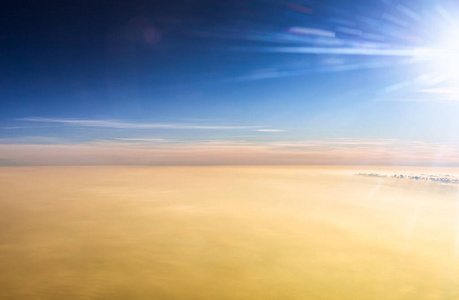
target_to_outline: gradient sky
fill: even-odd
[[[458,50],[447,41],[459,39],[457,19],[459,6],[452,1],[418,0],[414,1],[366,0],[354,1],[322,0],[283,1],[259,0],[209,1],[202,0],[114,1],[19,1],[1,10],[0,59],[0,165],[59,164],[384,164],[459,165],[459,117],[459,74],[451,70],[459,67]]]

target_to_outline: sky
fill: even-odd
[[[147,165],[354,164],[459,166],[459,117],[459,39],[458,4],[448,0],[320,0],[243,0],[221,1],[198,0],[132,1],[96,1],[15,1],[0,11],[0,165]]]

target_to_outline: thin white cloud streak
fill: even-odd
[[[104,141],[76,144],[0,144],[0,164],[5,165],[426,165],[430,166],[459,165],[459,144],[446,145],[413,141],[391,140],[349,140],[343,140],[292,142],[267,142],[263,143],[249,142],[209,141],[195,142],[153,143],[149,141]]]
[[[431,88],[429,89],[425,89],[417,91],[417,92],[421,93],[436,94],[454,94],[458,95],[459,93],[459,89],[441,88]]]
[[[440,96],[429,98],[420,98],[422,97],[416,98],[404,98],[386,99],[383,101],[402,102],[415,102],[442,103],[446,103],[450,102],[451,103],[455,102],[459,102],[459,94],[458,96],[446,95],[438,95]]]
[[[116,138],[116,140],[130,142],[147,142],[160,143],[168,141],[166,139],[154,138]]]
[[[334,38],[335,36],[335,32],[330,31],[321,29],[314,28],[300,27],[291,27],[288,32],[296,34],[313,35],[319,36],[330,37]]]
[[[63,143],[63,140],[58,138],[53,137],[41,136],[26,136],[22,137],[2,138],[0,138],[0,145],[3,144],[50,144],[54,145]]]
[[[181,124],[179,123],[131,123],[114,120],[101,120],[79,119],[44,118],[36,117],[29,117],[17,119],[19,121],[23,121],[45,123],[57,123],[75,126],[104,128],[121,129],[191,129],[214,130],[226,130],[249,129],[259,128],[261,126],[230,126],[208,125]]]
[[[33,126],[9,126],[7,127],[1,127],[1,129],[8,130],[19,129],[34,128]]]
[[[260,132],[283,132],[286,130],[274,129],[260,129],[256,131]]]
[[[344,48],[320,47],[264,47],[262,48],[247,48],[244,50],[262,52],[283,53],[313,54],[325,54],[348,55],[382,56],[391,56],[410,57],[424,59],[432,50],[423,48],[395,49],[373,48],[350,48],[352,47]]]

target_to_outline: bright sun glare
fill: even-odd
[[[455,28],[455,30],[450,30],[438,37],[438,42],[432,46],[418,51],[417,57],[427,62],[429,71],[429,82],[423,82],[427,85],[419,91],[432,94],[443,95],[440,99],[449,100],[459,100],[459,28]]]
[[[433,58],[438,67],[444,74],[450,78],[454,78],[456,82],[459,82],[459,29],[451,33],[446,35],[443,42],[435,49]]]

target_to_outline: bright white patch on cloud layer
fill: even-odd
[[[259,126],[231,126],[209,125],[182,124],[180,123],[131,123],[114,120],[102,120],[80,119],[72,119],[50,118],[29,117],[27,118],[16,119],[22,121],[46,123],[57,123],[75,126],[104,128],[121,129],[187,129],[222,130],[250,129],[259,128]]]

